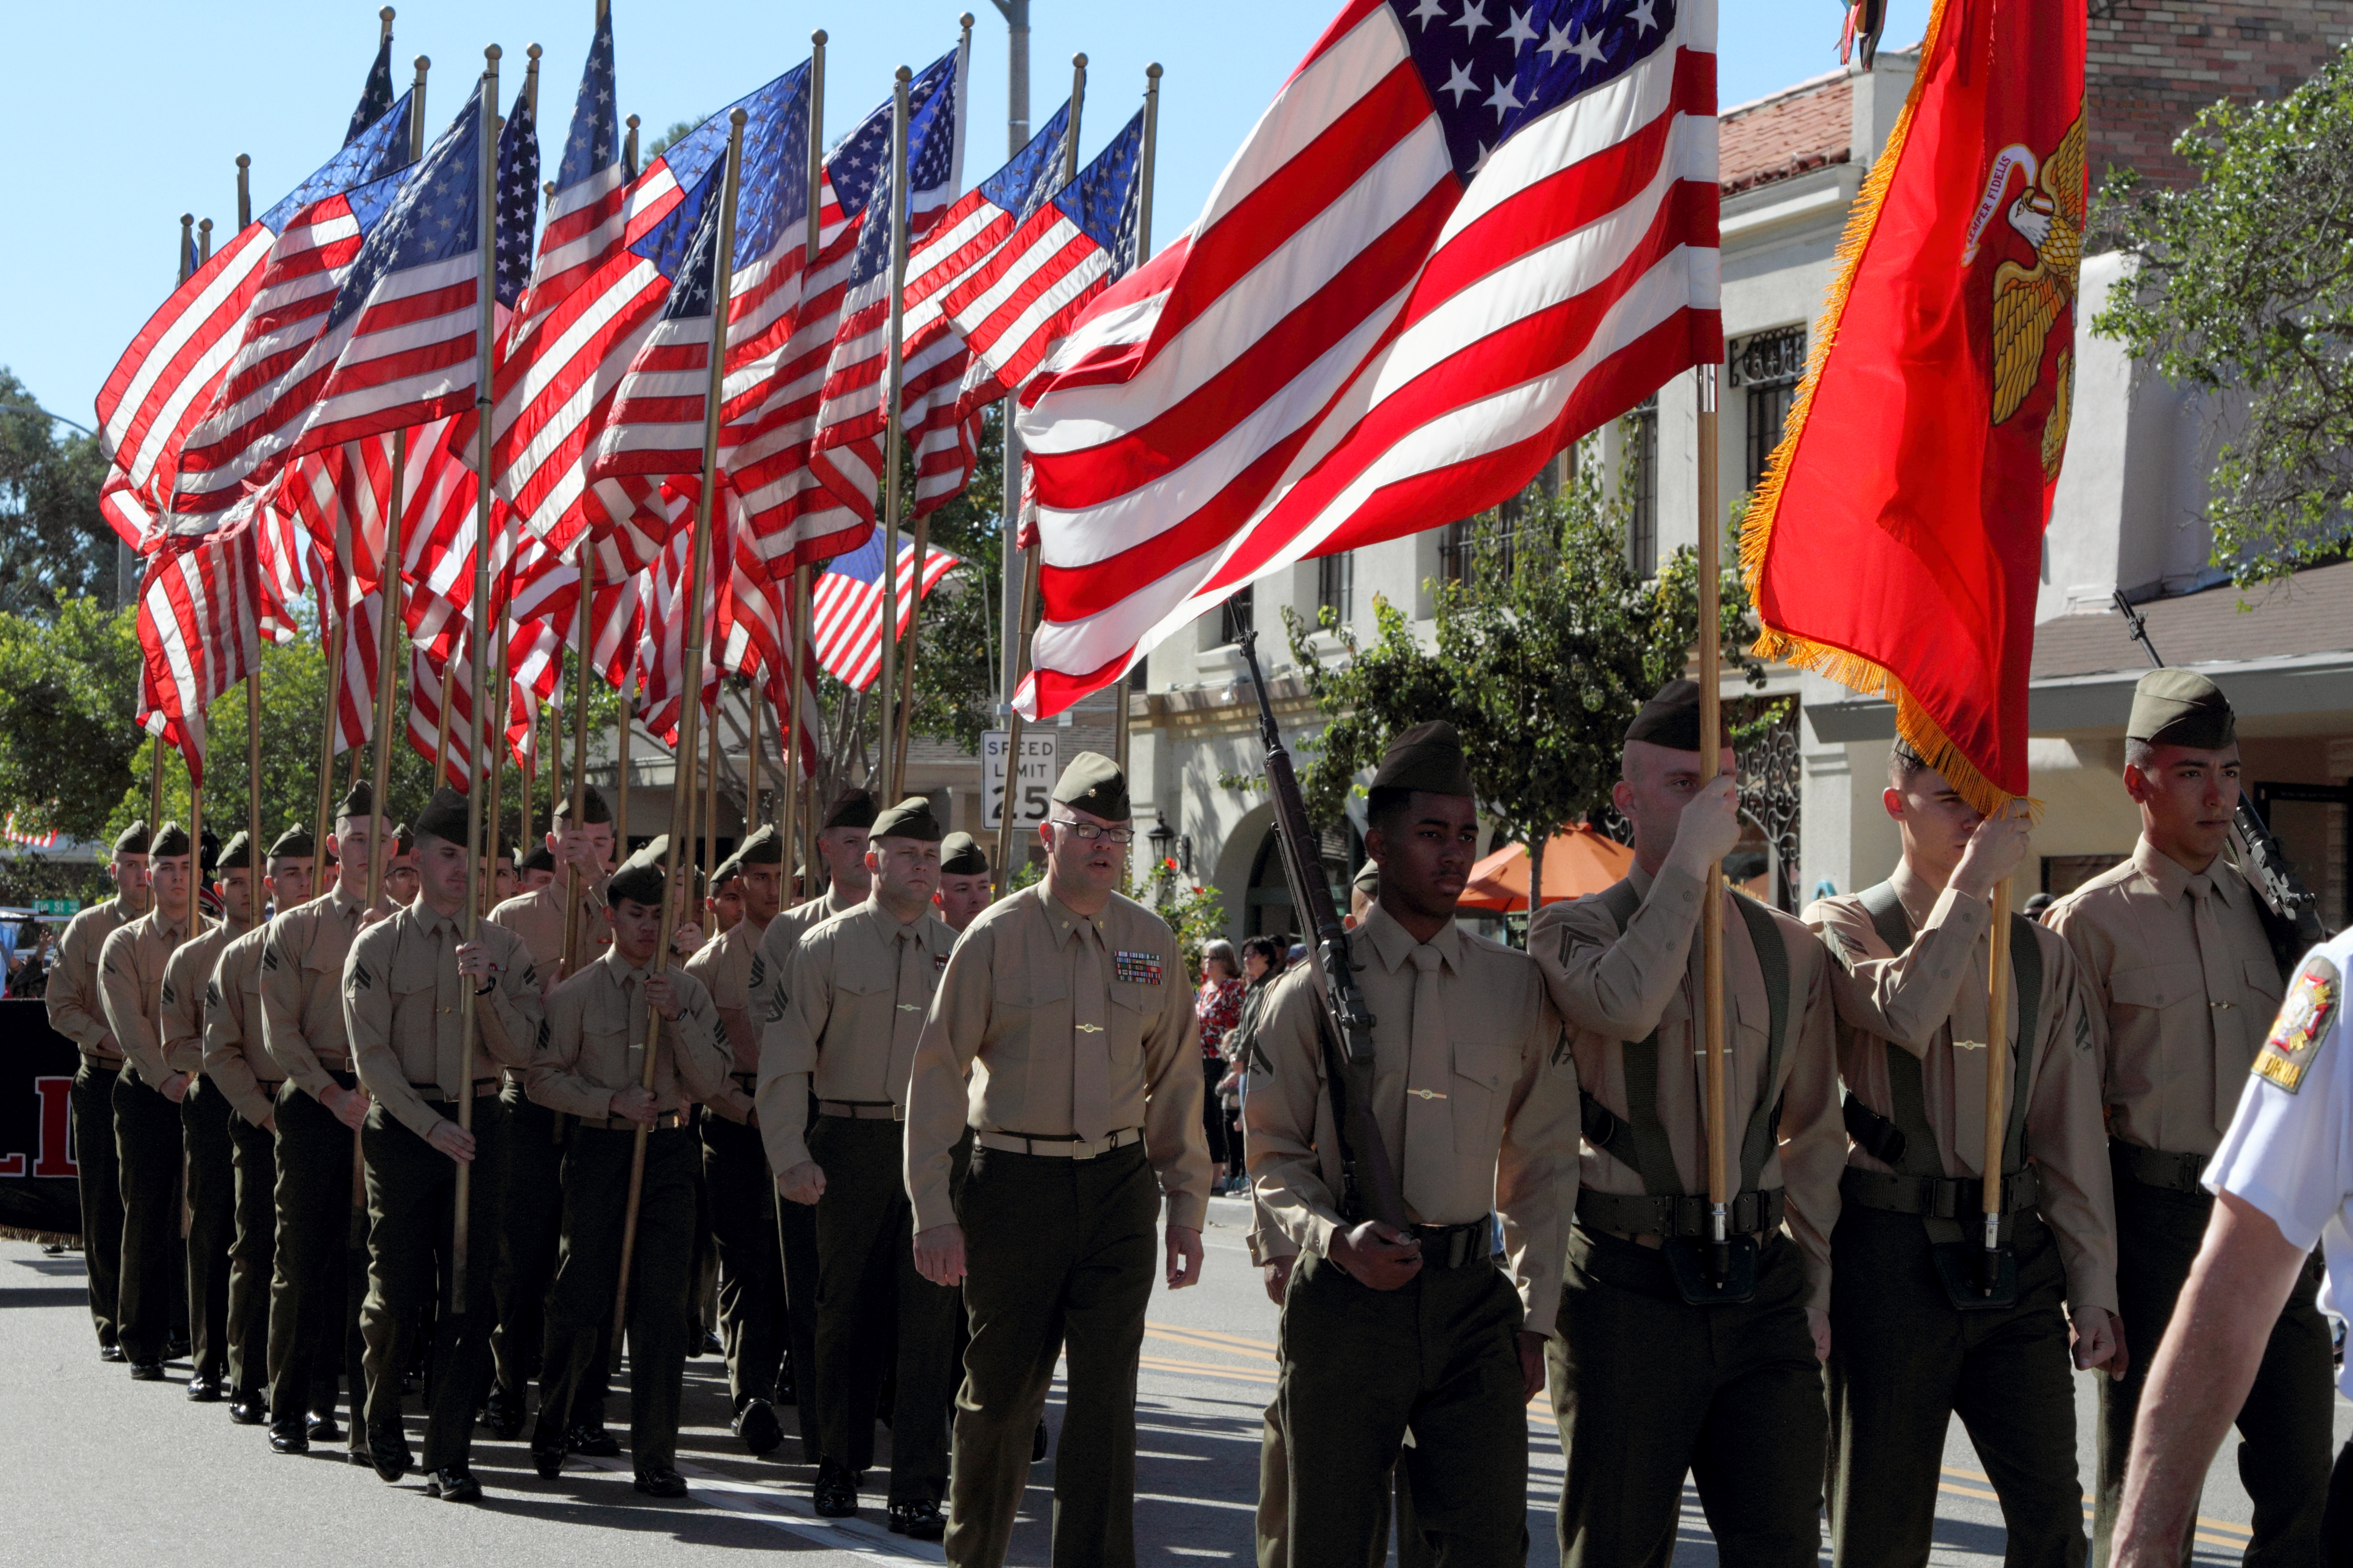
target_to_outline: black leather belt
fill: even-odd
[[[2166,1152],[2114,1139],[2109,1142],[2112,1170],[2116,1178],[2149,1187],[2203,1196],[2207,1196],[2200,1179],[2211,1157],[2203,1154]]]
[[[578,1125],[585,1129],[622,1131],[636,1131],[639,1124],[619,1114],[603,1118],[580,1118]],[[681,1126],[684,1112],[675,1110],[659,1113],[649,1127],[651,1131],[674,1130]]]
[[[1586,1229],[1610,1231],[1630,1236],[1657,1235],[1665,1237],[1712,1237],[1711,1205],[1705,1194],[1621,1194],[1586,1189],[1577,1194],[1576,1218]],[[1727,1234],[1735,1237],[1778,1231],[1783,1222],[1786,1197],[1783,1189],[1741,1192],[1728,1204]]]
[[[1875,1172],[1850,1165],[1843,1172],[1841,1183],[1842,1197],[1862,1206],[1887,1212],[1962,1221],[1982,1215],[1984,1185],[1979,1179],[1915,1176]],[[2000,1195],[2000,1212],[2007,1216],[2037,1207],[2040,1184],[2032,1167],[2004,1176]]]
[[[81,1062],[96,1073],[120,1073],[127,1064],[126,1059],[121,1058],[108,1058],[86,1052],[80,1054]]]
[[[903,1109],[888,1100],[876,1102],[820,1100],[818,1103],[818,1111],[821,1116],[844,1119],[896,1121],[903,1121],[906,1116]]]
[[[1492,1267],[1493,1233],[1492,1219],[1484,1219],[1456,1226],[1416,1226],[1410,1228],[1421,1244],[1422,1263],[1425,1268],[1455,1268],[1472,1266]]]
[[[408,1085],[427,1104],[459,1104],[459,1098],[444,1094],[438,1083],[420,1084],[412,1082]],[[499,1079],[475,1080],[473,1097],[477,1101],[496,1098],[500,1088]]]

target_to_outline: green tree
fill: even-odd
[[[1681,549],[1647,582],[1629,564],[1624,542],[1629,496],[1606,496],[1588,468],[1550,500],[1531,494],[1477,521],[1472,563],[1463,582],[1437,585],[1433,646],[1418,638],[1399,607],[1376,598],[1374,639],[1364,646],[1326,611],[1322,626],[1339,640],[1343,660],[1326,666],[1310,645],[1314,628],[1286,608],[1292,654],[1318,709],[1331,718],[1323,733],[1301,748],[1314,757],[1301,782],[1311,819],[1337,821],[1356,774],[1375,764],[1393,734],[1425,720],[1449,719],[1460,731],[1485,814],[1495,821],[1501,839],[1528,846],[1532,887],[1541,889],[1544,848],[1562,826],[1609,806],[1624,731],[1643,701],[1686,668],[1698,632],[1698,577],[1694,552]],[[1746,602],[1736,570],[1722,573],[1722,638],[1728,658],[1761,684],[1761,664],[1744,653]]]
[[[2179,384],[2227,395],[2238,416],[2218,454],[2209,507],[2214,557],[2243,584],[2280,576],[2342,552],[2353,541],[2353,65],[2343,53],[2278,102],[2211,105],[2174,144],[2196,177],[2182,188],[2154,187],[2125,171],[2104,186],[2099,222],[2137,267],[2137,286],[2113,290],[2093,330],[2123,342]]]
[[[32,394],[5,367],[0,367],[0,612],[47,618],[58,614],[62,602],[79,596],[93,596],[101,607],[112,607],[115,596],[116,539],[99,511],[99,491],[106,471],[106,460],[94,437],[69,431],[38,411]]]
[[[132,722],[140,660],[132,610],[110,611],[90,595],[64,597],[44,616],[0,612],[0,813],[15,813],[19,829],[87,839],[105,837],[112,807],[133,780],[133,760],[142,739]]]

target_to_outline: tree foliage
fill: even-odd
[[[2102,221],[2138,268],[2137,288],[2115,289],[2094,331],[2121,340],[2179,384],[2228,395],[2244,417],[2218,453],[2209,508],[2215,560],[2246,583],[2279,576],[2343,552],[2353,536],[2353,63],[2342,53],[2279,102],[2211,105],[2174,144],[2196,179],[2179,190],[2147,185],[2126,171],[2104,188]]]
[[[0,612],[0,813],[14,813],[19,830],[87,839],[103,837],[114,805],[131,784],[142,737],[132,723],[140,658],[132,610],[109,611],[91,596],[61,599],[47,617]]]
[[[106,461],[94,437],[69,431],[37,411],[31,393],[4,367],[0,367],[0,613],[49,618],[68,600],[86,595],[111,608],[115,598],[116,539],[100,516],[98,500]]]
[[[1696,557],[1684,548],[1646,582],[1629,563],[1624,544],[1628,496],[1606,494],[1588,468],[1550,500],[1530,496],[1479,521],[1467,580],[1437,586],[1433,647],[1417,637],[1403,610],[1377,597],[1374,638],[1365,645],[1326,612],[1321,627],[1337,639],[1343,658],[1332,666],[1316,658],[1312,626],[1285,610],[1293,658],[1328,727],[1302,748],[1314,756],[1301,781],[1311,819],[1336,821],[1357,773],[1376,764],[1392,735],[1422,721],[1450,720],[1461,733],[1483,813],[1495,821],[1502,840],[1529,845],[1533,877],[1540,878],[1543,847],[1562,826],[1609,806],[1624,731],[1644,700],[1685,669],[1699,629]],[[1723,573],[1722,645],[1756,684],[1762,666],[1743,653],[1746,602],[1736,572]]]

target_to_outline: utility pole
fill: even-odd
[[[999,623],[1005,629],[1001,659],[1000,691],[1005,705],[1012,701],[1018,676],[1017,646],[1021,634],[1023,558],[1017,545],[1021,482],[1021,450],[1015,425],[1016,401],[1008,396],[1002,405],[1004,547]],[[1029,0],[992,0],[1008,27],[1008,159],[1018,156],[1030,140],[1029,77]]]

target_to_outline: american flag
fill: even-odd
[[[136,629],[142,657],[138,705],[138,721],[152,734],[182,752],[192,782],[202,783],[206,710],[211,700],[259,666],[259,633],[256,614],[260,595],[258,543],[261,498],[256,497],[223,527],[206,536],[168,541],[152,555],[141,591]]]
[[[959,393],[960,407],[969,413],[1024,383],[1098,293],[1131,270],[1135,263],[1140,214],[1143,116],[1140,110],[1068,187],[1057,190],[1004,244],[942,295],[937,305],[944,320],[965,337],[974,358]]]
[[[883,558],[882,536],[878,530],[858,549],[834,559],[814,582],[811,593],[811,629],[818,667],[856,690],[865,690],[878,677],[881,662],[880,632]],[[934,547],[926,552],[920,595],[913,582],[913,551],[911,540],[902,533],[895,576],[897,594],[896,636],[903,637],[920,596],[928,594],[949,570],[961,563],[960,558]]]
[[[63,841],[61,833],[54,829],[43,835],[29,832],[18,826],[17,813],[11,811],[0,825],[0,839],[26,848],[44,849],[55,847]]]
[[[549,205],[525,303],[510,329],[509,344],[521,340],[540,318],[556,306],[619,246],[626,225],[625,172],[619,159],[619,118],[617,108],[611,11],[601,7],[558,166],[555,193]]]
[[[393,69],[393,35],[387,25],[381,35],[378,55],[373,63],[362,93],[348,124],[343,143],[347,148],[385,117],[395,105]]]
[[[948,208],[910,255],[903,297],[903,330],[907,351],[912,353],[951,331],[941,307],[946,293],[982,266],[1061,184],[1068,151],[1070,104],[1067,100],[1017,156]]]
[[[667,300],[621,380],[590,464],[589,475],[607,525],[644,534],[661,527],[664,511],[651,483],[665,476],[700,472],[716,292],[724,160],[706,175],[678,211],[684,246]],[[759,339],[788,327],[805,258],[810,68],[804,64],[747,100],[733,255],[724,260],[730,278],[728,372],[723,390],[721,463],[733,452],[727,416],[752,413],[764,391]],[[651,553],[649,538],[632,552],[639,559]]]
[[[1043,551],[1043,621],[1033,645],[1036,670],[1016,700],[1024,715],[1053,714],[1120,676],[1147,648],[1256,579],[1300,559],[1404,535],[1507,500],[1568,442],[1633,405],[1683,367],[1720,360],[1713,4],[1706,0],[1350,0],[1233,159],[1191,233],[1097,300],[1020,396]]]
[[[311,208],[332,202],[348,220],[343,193],[384,177],[409,161],[406,94],[286,197],[245,227],[171,295],[124,351],[96,399],[100,435],[113,465],[108,519],[119,532],[166,510],[185,446],[215,406],[223,383],[242,349],[257,336],[299,332],[308,289],[299,280],[327,268],[347,266],[356,242],[341,257],[278,255],[287,230],[301,219],[297,250],[314,247]],[[361,110],[373,109],[374,77]]]
[[[892,173],[886,142],[878,184],[879,195],[862,214],[839,324],[826,371],[809,459],[816,475],[837,500],[862,521],[873,521],[883,462],[884,412],[892,282]],[[961,183],[964,80],[962,48],[936,62],[909,89],[904,216],[910,239],[926,235],[955,200]],[[929,449],[955,453],[954,389],[963,372],[962,344],[943,333],[931,347],[937,363],[902,361],[902,418],[912,425],[919,470]],[[936,429],[930,416],[930,395],[943,383],[948,391]]]

